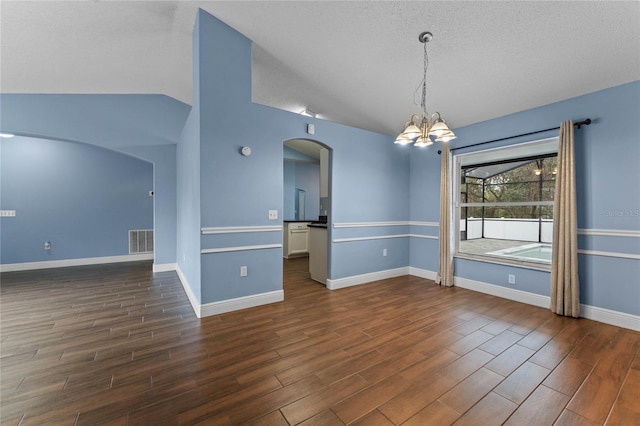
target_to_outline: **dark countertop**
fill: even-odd
[[[325,223],[311,223],[307,226],[310,227],[317,228],[321,228],[325,229],[327,228],[327,224]]]

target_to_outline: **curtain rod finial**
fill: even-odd
[[[579,130],[582,125],[590,125],[592,121],[590,118],[588,118],[580,122],[576,123],[576,126]]]

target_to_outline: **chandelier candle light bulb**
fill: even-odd
[[[415,142],[414,146],[423,147],[433,144],[433,139],[437,142],[447,142],[456,138],[455,134],[449,128],[439,112],[435,112],[430,117],[426,110],[426,78],[428,63],[426,44],[434,38],[431,32],[424,32],[419,35],[419,40],[424,46],[424,62],[422,86],[422,96],[421,103],[422,111],[421,115],[413,114],[408,122],[404,126],[404,130],[399,134],[394,143],[402,145],[410,144]]]

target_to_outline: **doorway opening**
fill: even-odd
[[[153,259],[154,200],[151,196],[154,182],[154,164],[125,153],[87,143],[42,137],[16,135],[13,139],[2,139],[2,182],[1,189],[4,203],[17,213],[19,219],[4,223],[0,245],[13,248],[3,251],[0,260],[3,271],[52,268]]]
[[[318,141],[306,139],[292,139],[283,142],[283,272],[285,293],[296,283],[311,282],[325,285],[330,271],[331,179],[331,148]]]

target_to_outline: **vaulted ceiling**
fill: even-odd
[[[585,1],[506,1],[502,2],[466,1],[330,1],[14,1],[0,1],[0,91],[4,93],[116,93],[165,94],[190,104],[192,99],[192,31],[198,7],[204,9],[254,41],[253,102],[296,112],[308,108],[326,119],[395,136],[411,113],[419,111],[416,89],[422,78],[423,52],[417,36],[426,29],[435,35],[428,47],[430,61],[427,79],[427,110],[441,112],[451,127],[458,127],[640,79],[640,2]]]

